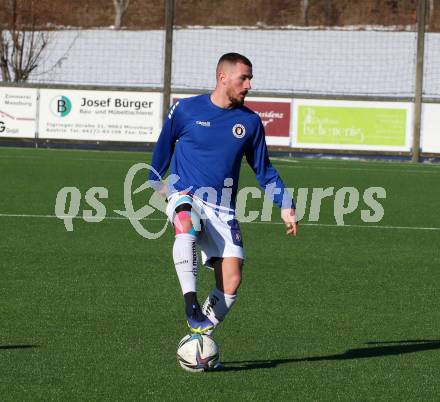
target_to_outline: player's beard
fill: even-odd
[[[241,92],[237,94],[237,95],[232,92],[234,91],[228,91],[227,95],[231,103],[231,107],[240,107],[244,105],[244,103],[247,92]]]

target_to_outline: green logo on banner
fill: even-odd
[[[405,146],[407,111],[403,109],[373,108],[322,106],[303,105],[299,107],[297,126],[298,144],[336,144],[359,145],[398,146]]]
[[[68,115],[71,111],[72,108],[72,104],[69,98],[65,96],[56,96],[58,97],[53,98],[50,105],[51,110],[54,115],[58,117],[64,117]]]

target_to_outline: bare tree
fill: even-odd
[[[35,5],[33,0],[22,1],[19,5],[17,0],[3,0],[7,3],[5,8],[7,15],[7,20],[0,27],[0,69],[3,81],[8,81],[19,82],[26,81],[31,73],[38,65],[42,54],[49,42],[49,32],[36,31]]]
[[[310,3],[309,5],[309,0],[303,0],[301,1],[302,9],[302,21],[305,27],[309,25],[308,17],[309,15],[309,9]]]
[[[122,27],[123,19],[127,10],[129,3],[130,0],[113,0],[113,2],[115,9],[115,22],[114,24],[115,28],[119,29]]]
[[[327,26],[331,26],[336,25],[336,23],[334,17],[335,13],[334,12],[334,7],[333,0],[326,0],[325,3],[325,12],[326,20],[325,25]]]
[[[434,19],[434,0],[429,0],[428,3],[428,20],[430,25],[431,25]]]

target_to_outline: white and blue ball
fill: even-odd
[[[181,367],[185,370],[191,372],[197,372],[206,371],[213,367],[219,361],[219,349],[217,344],[212,337],[207,335],[195,334],[190,334],[182,338],[178,345],[177,354],[177,359]]]

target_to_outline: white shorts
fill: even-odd
[[[202,264],[213,268],[213,259],[224,257],[236,257],[244,260],[244,255],[242,238],[238,222],[235,216],[235,211],[222,209],[212,204],[207,203],[196,196],[189,196],[185,194],[175,193],[169,197],[166,212],[169,220],[173,224],[176,207],[184,203],[190,197],[192,198],[193,211],[202,219],[201,231],[197,236],[197,245],[201,248]]]

